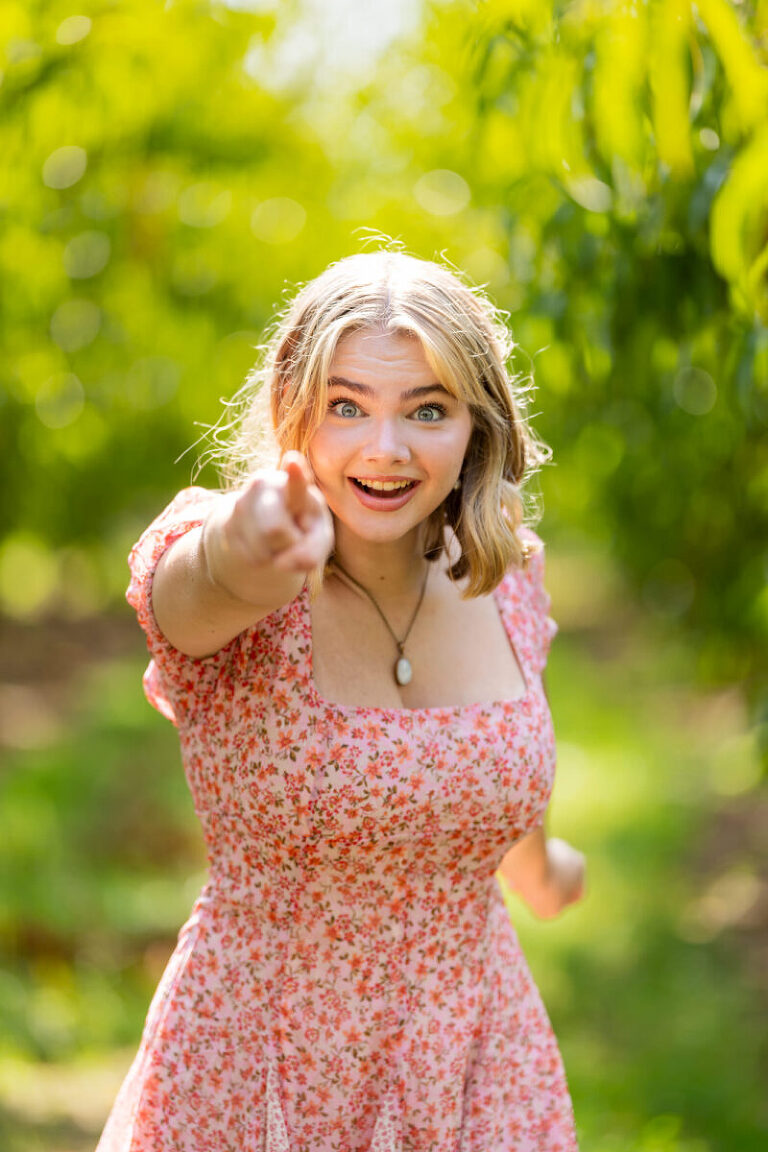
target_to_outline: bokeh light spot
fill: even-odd
[[[63,350],[67,352],[75,351],[90,344],[98,333],[101,323],[101,312],[97,305],[85,299],[70,299],[61,304],[56,310],[51,318],[50,331],[52,340]]]
[[[64,47],[80,42],[91,32],[92,22],[89,17],[82,15],[73,15],[63,20],[57,29],[55,36],[56,42]]]
[[[42,45],[33,39],[13,37],[7,40],[5,44],[5,56],[10,65],[16,67],[36,64],[42,56],[43,52]]]
[[[60,190],[73,186],[81,179],[85,172],[87,165],[87,154],[84,148],[74,145],[67,145],[57,149],[48,156],[43,165],[42,172],[43,182],[50,188]]]
[[[251,227],[254,235],[264,242],[277,245],[289,242],[296,238],[304,227],[307,217],[306,210],[298,201],[285,197],[276,197],[262,202],[254,209],[251,219]]]
[[[592,176],[568,179],[567,189],[573,200],[588,211],[595,213],[605,213],[611,210],[613,202],[613,192],[608,185]]]
[[[675,399],[679,407],[691,415],[703,415],[708,413],[714,405],[717,397],[717,387],[712,377],[702,369],[694,367],[686,367],[677,374],[674,381],[673,390]]]
[[[81,414],[84,406],[85,396],[82,384],[77,376],[71,373],[59,373],[49,378],[39,390],[35,399],[35,406],[38,418],[49,429],[61,429],[73,423]]]
[[[95,230],[88,230],[72,238],[64,250],[64,268],[71,279],[84,279],[89,278],[101,272],[109,261],[111,250],[110,240],[106,233]]]
[[[446,169],[436,169],[427,173],[418,180],[414,188],[414,196],[421,207],[431,215],[440,216],[448,216],[457,214],[469,204],[471,197],[470,185],[457,173]]]

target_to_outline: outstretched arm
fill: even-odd
[[[204,524],[179,538],[163,555],[157,567],[152,588],[152,603],[156,621],[167,640],[177,649],[195,658],[212,655],[245,629],[298,595],[308,572],[325,561],[333,545],[333,522],[323,497],[313,483],[307,463],[298,452],[288,452],[280,469],[258,474],[240,490],[221,496]]]

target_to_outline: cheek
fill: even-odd
[[[444,443],[445,451],[449,451],[463,459],[469,445],[473,431],[473,419],[469,410],[464,410],[458,418],[450,421],[450,425],[446,426]]]
[[[307,448],[307,457],[318,483],[333,482],[334,474],[342,464],[345,454],[344,437],[340,437],[334,430],[325,425],[321,425],[314,434]]]
[[[307,454],[310,459],[314,458],[318,460],[324,459],[328,456],[330,448],[332,444],[332,438],[329,434],[328,424],[323,421],[314,432],[309,441],[307,448]]]
[[[316,434],[306,448],[306,457],[315,482],[320,488],[324,488],[324,478],[327,468],[327,464],[322,445],[318,440]]]
[[[436,466],[441,464],[448,470],[454,469],[463,462],[470,441],[471,429],[467,428],[454,426],[439,437],[435,437],[433,441],[426,447],[426,451],[433,459]]]

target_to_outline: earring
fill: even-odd
[[[453,491],[458,491],[461,487],[461,478],[459,477],[456,481],[453,486]]]

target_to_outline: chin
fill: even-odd
[[[417,531],[423,521],[411,522],[398,526],[394,524],[380,525],[359,522],[353,519],[335,516],[335,519],[353,536],[361,541],[373,544],[381,544],[394,543]]]

